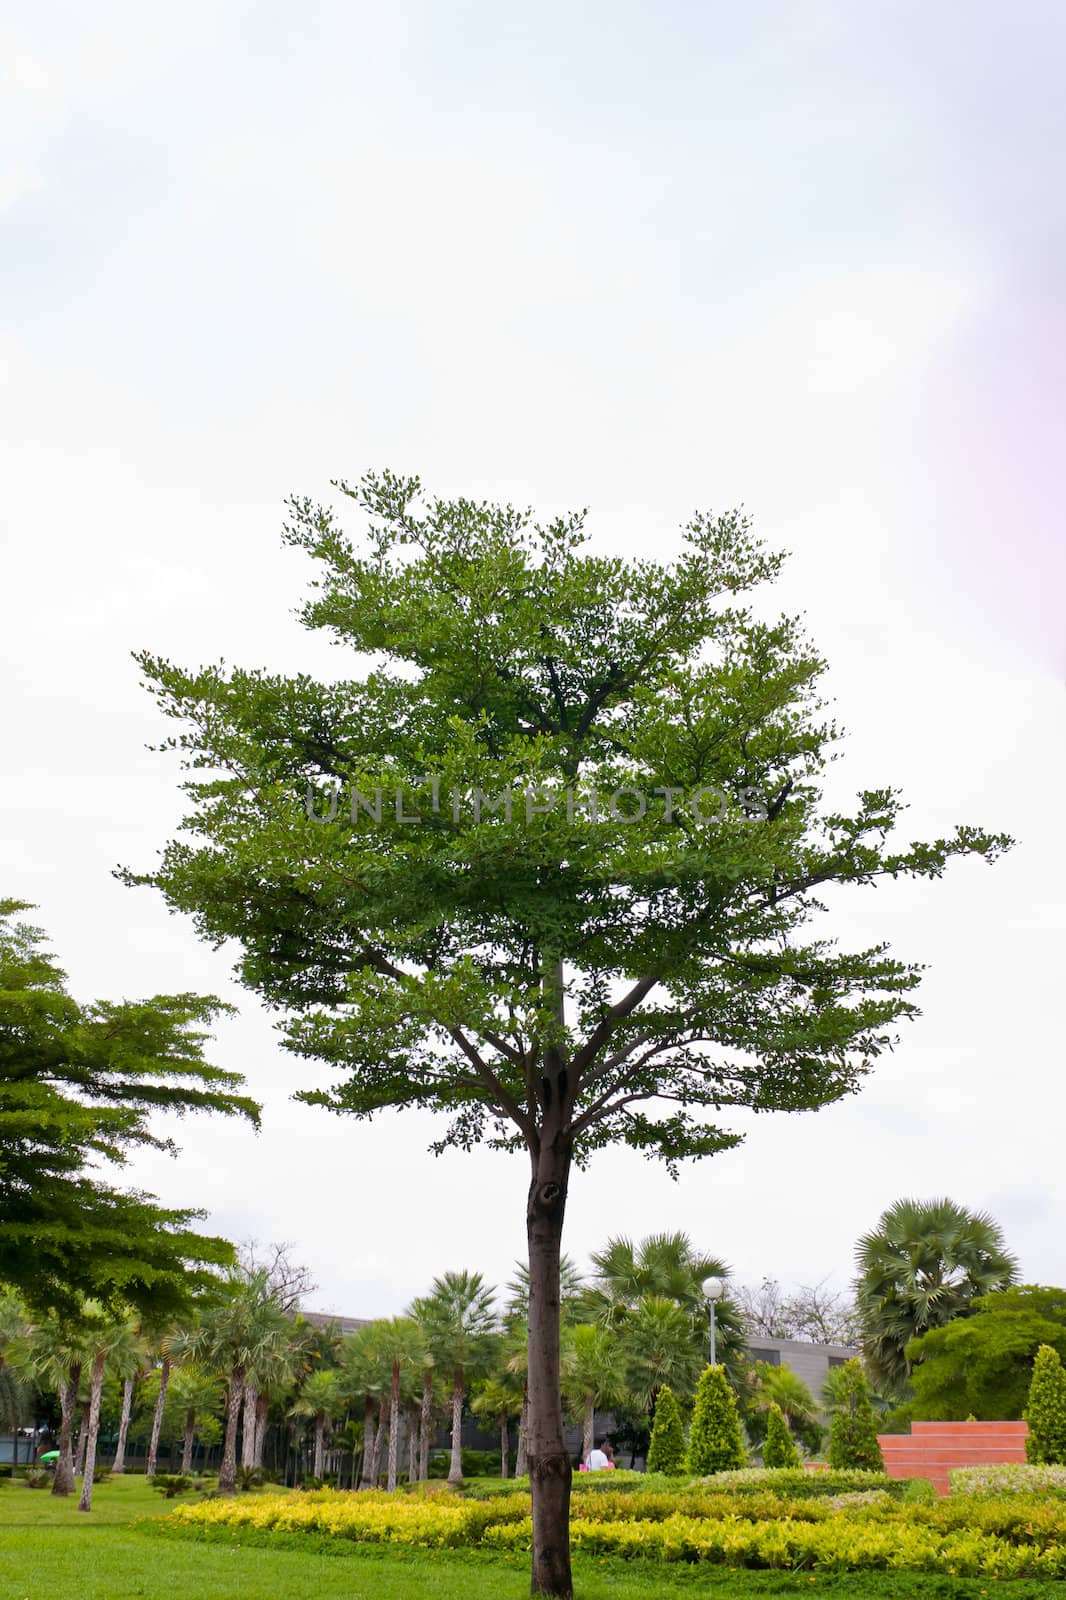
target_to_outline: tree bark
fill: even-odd
[[[408,1483],[414,1483],[417,1477],[418,1467],[418,1434],[419,1410],[417,1406],[409,1405],[405,1413],[408,1449],[408,1465],[407,1469]]]
[[[366,1396],[364,1402],[364,1432],[360,1487],[364,1489],[376,1486],[371,1475],[375,1457],[374,1401],[370,1396]]]
[[[314,1419],[314,1447],[312,1473],[315,1479],[320,1480],[324,1477],[325,1433],[326,1417],[320,1412]]]
[[[500,1420],[501,1475],[504,1480],[509,1477],[509,1427],[507,1414],[502,1414]]]
[[[133,1378],[127,1378],[124,1383],[117,1447],[111,1470],[114,1475],[123,1475],[125,1468],[125,1454],[128,1431],[130,1424],[134,1383]]]
[[[545,1116],[539,1151],[535,1157],[527,1207],[527,1233],[529,1252],[529,1321],[528,1376],[529,1394],[528,1449],[532,1497],[533,1547],[531,1594],[569,1600],[573,1593],[569,1543],[569,1507],[572,1471],[564,1439],[560,1379],[560,1265],[562,1233],[571,1150],[562,1130],[561,1092],[565,1075],[555,1050],[548,1050],[545,1061]]]
[[[67,1380],[60,1393],[61,1419],[58,1443],[59,1457],[56,1464],[52,1489],[52,1495],[64,1496],[72,1492],[75,1487],[75,1479],[72,1448],[72,1427],[81,1374],[81,1362],[72,1365],[68,1372]]]
[[[256,1423],[256,1408],[258,1397],[258,1387],[252,1380],[246,1380],[243,1389],[242,1440],[241,1459],[242,1467],[251,1469],[255,1463]]]
[[[582,1460],[587,1462],[590,1453],[594,1446],[595,1440],[595,1408],[594,1401],[587,1397],[583,1423]]]
[[[162,1359],[159,1388],[153,1421],[146,1467],[146,1476],[150,1477],[156,1473],[159,1442],[171,1366],[170,1356],[164,1352]]]
[[[79,1476],[83,1473],[88,1439],[88,1429],[91,1401],[87,1400],[82,1405],[81,1419],[78,1435],[76,1456],[75,1475]]]
[[[190,1407],[187,1412],[183,1437],[183,1450],[180,1470],[182,1475],[187,1475],[191,1472],[196,1423],[196,1411],[194,1407]]]
[[[448,1479],[449,1484],[457,1485],[463,1482],[461,1434],[462,1408],[464,1394],[464,1378],[463,1369],[457,1365],[453,1371],[451,1438],[451,1452]]]
[[[238,1421],[243,1394],[244,1372],[240,1364],[234,1366],[231,1372],[227,1395],[226,1410],[226,1421],[223,1454],[219,1472],[218,1485],[219,1494],[233,1495],[236,1489],[236,1448]]]
[[[400,1404],[400,1363],[397,1359],[393,1365],[391,1379],[390,1402],[390,1431],[389,1435],[387,1488],[391,1493],[397,1488]]]
[[[106,1353],[100,1350],[95,1357],[92,1372],[89,1411],[86,1426],[86,1451],[84,1461],[84,1474],[78,1510],[87,1512],[91,1510],[100,1413],[102,1388],[106,1358]]]
[[[433,1374],[431,1367],[425,1367],[423,1374],[423,1387],[420,1414],[418,1480],[424,1483],[428,1478],[428,1462],[432,1405]]]

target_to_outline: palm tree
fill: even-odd
[[[509,1472],[509,1453],[510,1421],[521,1413],[524,1396],[524,1384],[505,1367],[502,1371],[481,1380],[471,1404],[471,1409],[479,1415],[496,1423],[500,1433],[501,1477],[507,1479]]]
[[[564,1399],[571,1413],[581,1419],[583,1426],[582,1458],[586,1459],[595,1442],[595,1414],[597,1409],[618,1404],[625,1395],[625,1358],[618,1336],[610,1329],[590,1324],[580,1324],[571,1330],[570,1349],[562,1386]]]
[[[227,1382],[224,1444],[218,1482],[219,1494],[234,1494],[236,1487],[236,1453],[237,1431],[246,1375],[267,1349],[284,1341],[292,1325],[271,1294],[267,1270],[232,1269],[218,1298],[205,1309],[202,1324],[189,1352],[209,1370],[224,1376]]]
[[[389,1369],[389,1444],[387,1474],[387,1488],[391,1491],[396,1490],[398,1478],[398,1447],[402,1376],[418,1368],[421,1372],[424,1341],[422,1329],[414,1318],[396,1317],[379,1324],[377,1346],[379,1358]]]
[[[223,1390],[220,1378],[190,1363],[183,1366],[174,1374],[171,1384],[171,1392],[184,1416],[182,1457],[180,1471],[187,1475],[191,1471],[197,1431],[203,1420],[218,1411],[222,1403]]]
[[[611,1237],[603,1250],[592,1255],[594,1274],[587,1301],[589,1319],[620,1330],[641,1299],[649,1296],[671,1301],[684,1310],[691,1323],[695,1342],[702,1352],[707,1339],[708,1309],[701,1285],[710,1276],[727,1281],[731,1270],[718,1258],[696,1251],[686,1233],[678,1231],[649,1236],[636,1245],[625,1236]],[[716,1303],[716,1354],[734,1384],[740,1380],[747,1342],[743,1317],[738,1307],[727,1295]]]
[[[486,1365],[497,1333],[497,1321],[494,1306],[495,1291],[485,1284],[482,1273],[447,1272],[435,1279],[429,1295],[412,1303],[412,1315],[422,1328],[428,1345],[442,1370],[451,1375],[452,1433],[449,1484],[462,1483],[461,1431],[462,1408],[467,1383]]]
[[[620,1336],[626,1371],[626,1386],[639,1403],[652,1415],[659,1390],[664,1384],[680,1397],[692,1395],[705,1359],[694,1334],[692,1320],[683,1307],[674,1300],[661,1295],[645,1294],[627,1314]]]
[[[112,1474],[121,1475],[125,1470],[125,1455],[136,1383],[145,1375],[149,1365],[148,1345],[138,1324],[129,1322],[129,1339],[111,1353],[110,1364],[114,1375],[122,1381],[122,1398],[117,1443],[111,1470]]]
[[[37,1376],[56,1390],[60,1404],[60,1429],[58,1443],[58,1454],[51,1493],[57,1496],[65,1496],[76,1488],[72,1445],[73,1419],[80,1392],[83,1368],[91,1357],[83,1323],[76,1319],[51,1316],[34,1328],[30,1344],[30,1363]]]
[[[313,1420],[313,1476],[320,1481],[325,1476],[325,1453],[326,1435],[330,1424],[345,1409],[345,1397],[340,1373],[333,1369],[312,1371],[289,1409],[289,1416],[296,1418],[307,1418]]]
[[[13,1466],[18,1468],[18,1429],[23,1420],[23,1411],[26,1401],[25,1389],[18,1368],[26,1353],[26,1342],[32,1333],[32,1325],[27,1312],[18,1296],[9,1291],[0,1291],[0,1427],[10,1429],[13,1437]]]
[[[560,1257],[560,1317],[563,1327],[580,1321],[589,1287],[573,1259],[565,1254]],[[523,1262],[515,1262],[515,1277],[506,1284],[508,1296],[504,1311],[504,1320],[509,1325],[520,1322],[524,1327],[528,1321],[530,1278],[528,1265]]]
[[[969,1311],[973,1299],[1007,1287],[1017,1279],[1017,1261],[1007,1250],[1001,1229],[987,1213],[971,1212],[945,1198],[926,1202],[903,1198],[883,1213],[876,1228],[859,1240],[857,1248],[857,1300],[865,1361],[874,1384],[905,1395],[911,1370],[905,1351],[912,1339]]]
[[[112,1363],[124,1374],[131,1364],[140,1360],[141,1346],[136,1330],[128,1317],[109,1314],[102,1308],[97,1308],[87,1325],[87,1344],[91,1357],[90,1397],[86,1433],[82,1489],[78,1509],[87,1512],[91,1510],[98,1436],[101,1399],[105,1368]]]

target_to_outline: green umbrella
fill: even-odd
[[[49,1462],[58,1460],[60,1457],[60,1453],[57,1449],[49,1452],[44,1453],[38,1458],[40,1462]]]

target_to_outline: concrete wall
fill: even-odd
[[[753,1335],[750,1341],[750,1356],[752,1361],[769,1360],[773,1365],[788,1366],[810,1389],[817,1403],[821,1404],[821,1390],[831,1368],[841,1365],[847,1360],[860,1354],[856,1348],[840,1345],[825,1345],[796,1340],[774,1339]]]

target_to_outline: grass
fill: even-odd
[[[280,1545],[271,1547],[162,1538],[152,1523],[174,1507],[139,1477],[114,1479],[96,1488],[92,1514],[78,1513],[75,1494],[61,1501],[45,1490],[30,1491],[17,1481],[0,1486],[0,1595],[6,1600],[191,1600],[446,1600],[524,1600],[528,1593],[527,1562],[479,1552],[434,1552],[354,1546],[344,1541],[328,1553]],[[672,1567],[590,1559],[575,1561],[575,1586],[579,1600],[649,1600],[658,1596],[706,1596],[708,1600],[750,1600],[826,1593],[836,1600],[977,1600],[998,1595],[1001,1600],[1066,1600],[1066,1585],[1028,1581],[1005,1583],[898,1574],[819,1576],[700,1567]]]

